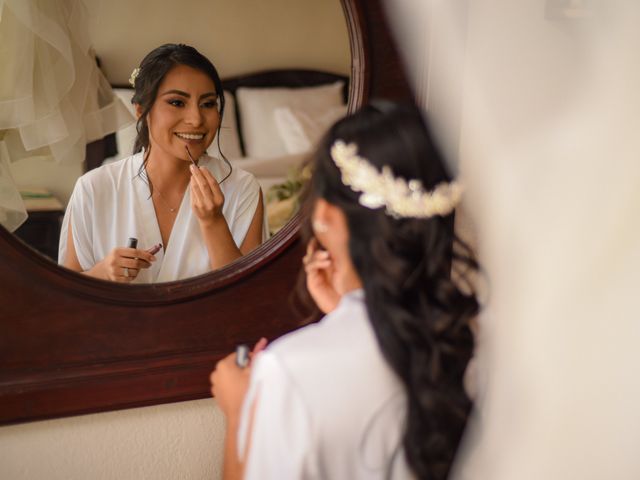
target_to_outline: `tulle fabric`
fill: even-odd
[[[132,121],[132,117],[120,100],[115,97],[108,82],[98,68],[91,48],[86,7],[81,0],[0,0],[0,115],[0,140],[4,145],[3,162],[8,163],[35,156],[47,156],[57,162],[83,162],[85,157],[85,145],[119,129]],[[3,176],[3,191],[17,190],[8,177]],[[7,194],[0,195],[0,212],[9,209],[5,201]]]
[[[27,214],[21,197],[15,186],[9,165],[9,157],[5,143],[0,141],[0,225],[2,225],[11,232],[18,228],[27,218]]]
[[[489,278],[491,319],[483,324],[478,367],[487,381],[479,395],[478,416],[459,461],[454,479],[534,480],[575,479],[640,479],[640,460],[637,452],[640,439],[640,382],[636,373],[639,357],[638,287],[640,283],[640,64],[636,58],[640,43],[640,2],[613,0],[605,2],[554,2],[498,0],[451,1],[387,0],[400,45],[409,60],[411,77],[420,92],[421,64],[428,67],[426,104],[430,121],[449,152],[458,152],[462,174],[466,177],[466,201],[478,230],[481,260]],[[413,25],[433,26],[428,45],[415,41]],[[442,99],[448,99],[449,113],[461,112],[456,123],[438,114]],[[564,7],[566,12],[553,12],[552,5]],[[576,17],[584,7],[584,18]]]

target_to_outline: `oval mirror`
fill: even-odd
[[[316,140],[334,120],[345,114],[351,61],[347,24],[340,2],[290,2],[274,0],[251,6],[229,0],[213,3],[198,0],[182,3],[165,3],[160,10],[152,0],[138,2],[87,0],[65,2],[70,9],[66,24],[75,63],[77,82],[85,78],[91,88],[98,88],[97,73],[86,74],[88,60],[80,57],[90,43],[101,69],[116,95],[131,112],[119,108],[117,121],[101,116],[105,132],[117,123],[124,124],[116,133],[89,145],[85,153],[69,148],[61,153],[60,142],[30,154],[33,145],[24,138],[31,125],[4,131],[3,162],[27,208],[28,219],[14,231],[19,238],[48,257],[68,266],[67,220],[61,221],[79,175],[99,167],[100,185],[108,183],[104,169],[124,171],[123,161],[130,163],[136,133],[130,74],[149,50],[168,41],[193,45],[214,62],[223,80],[225,107],[218,141],[214,140],[208,150],[216,169],[234,174],[220,185],[226,197],[223,211],[237,247],[245,254],[262,241],[267,243],[251,257],[263,259],[284,244],[296,225],[286,228],[297,210],[301,179],[301,166]],[[136,168],[131,180],[131,199],[125,202],[121,186],[116,190],[119,203],[117,219],[110,218],[113,207],[78,208],[87,199],[76,194],[76,226],[91,225],[91,229],[74,228],[75,256],[79,261],[77,269],[94,276],[91,269],[117,247],[125,247],[128,237],[137,237],[140,250],[163,244],[156,254],[157,260],[131,283],[154,283],[180,280],[212,270],[195,214],[190,207],[188,187],[179,208],[163,209],[166,201],[159,188],[149,189],[146,172]],[[244,193],[245,178],[240,172],[252,174],[263,193],[264,225],[254,245],[244,246],[250,219],[258,214],[256,203],[242,213],[240,203],[259,196],[257,189]],[[225,269],[227,275],[245,270],[239,261]],[[7,7],[4,23],[11,23],[12,8]],[[114,112],[102,106],[102,111],[90,110],[91,115]],[[78,104],[77,96],[69,95],[62,100]],[[24,48],[16,42],[14,54],[24,54]],[[61,52],[48,45],[52,60]],[[86,127],[85,136],[90,139],[90,127]],[[46,11],[54,20],[56,12]],[[132,31],[137,41],[130,42]],[[230,170],[222,160],[228,159]]]

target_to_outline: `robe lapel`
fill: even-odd
[[[191,208],[190,195],[190,189],[187,187],[178,211],[177,216],[170,234],[168,244],[164,253],[164,258],[156,279],[157,282],[172,281],[181,278],[181,270],[187,267],[181,263],[186,260],[184,253],[185,248],[188,248],[188,240],[191,236],[190,232],[193,228],[193,216]]]
[[[131,176],[134,193],[133,197],[136,204],[137,222],[139,227],[137,232],[138,238],[138,244],[140,248],[147,249],[159,243],[162,243],[162,239],[148,185],[146,178],[137,175],[142,162],[142,154],[140,154],[135,162],[131,162],[132,167]],[[139,275],[136,283],[152,283],[156,282],[164,260],[165,254],[162,249],[155,254],[157,260],[152,265],[149,269],[142,270]]]

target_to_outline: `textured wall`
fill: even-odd
[[[137,480],[141,479],[166,480],[188,480],[221,478],[224,418],[212,399],[202,400],[38,422],[0,428],[0,480]]]
[[[308,68],[328,70],[337,73],[350,75],[350,49],[344,14],[339,0],[188,0],[179,2],[163,0],[85,0],[91,15],[91,33],[96,52],[102,60],[105,72],[112,83],[126,83],[132,70],[150,50],[163,43],[185,43],[193,45],[215,63],[222,77],[226,77],[272,68]]]

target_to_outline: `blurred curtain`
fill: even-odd
[[[637,57],[640,45],[640,3],[634,0],[581,1],[495,0],[387,0],[388,11],[417,90],[426,77],[428,95],[421,95],[428,115],[450,159],[457,162],[468,192],[464,205],[477,228],[480,259],[486,269],[490,287],[489,315],[482,318],[478,357],[484,381],[475,419],[458,462],[455,478],[503,480],[640,479],[640,407],[640,378],[636,373],[640,360],[640,314],[637,301],[640,284],[640,67]],[[451,99],[454,113],[432,108],[443,99]]]

